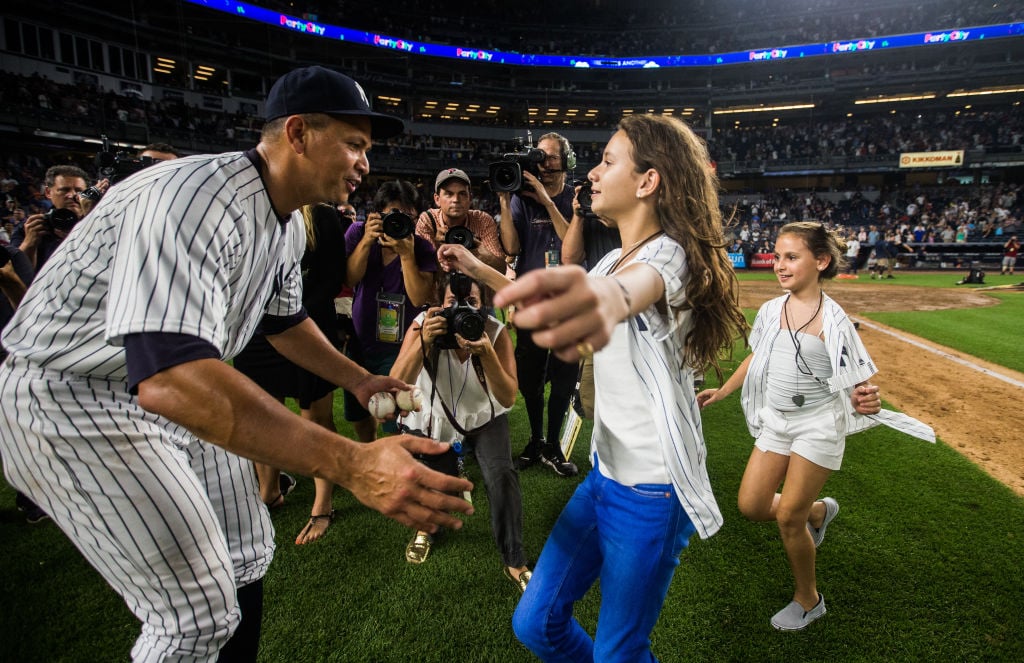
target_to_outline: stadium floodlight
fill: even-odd
[[[933,93],[925,93],[921,94],[912,94],[902,95],[884,96],[880,95],[876,97],[856,100],[853,103],[857,105],[904,102],[934,99],[937,95]]]
[[[756,106],[744,106],[712,110],[714,115],[764,112],[771,112],[789,110],[809,109],[817,107],[815,103],[795,103],[789,104],[767,106],[762,105]]]
[[[946,95],[948,98],[993,95],[999,94],[1018,93],[1024,92],[1024,87],[1018,86],[1016,87],[1008,86],[985,88],[974,90],[965,90],[959,89]]]

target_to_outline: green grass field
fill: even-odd
[[[694,538],[684,554],[653,637],[653,653],[664,661],[1024,661],[1024,635],[1018,621],[1024,610],[1024,501],[944,444],[932,445],[879,428],[849,438],[844,466],[825,487],[843,507],[818,555],[819,587],[827,599],[828,615],[801,634],[774,633],[767,620],[791,598],[791,580],[775,525],[746,522],[737,511],[735,495],[751,445],[736,395],[704,413],[709,471],[727,524],[707,542]],[[302,548],[291,543],[308,516],[314,484],[306,478],[274,516],[279,551],[267,578],[261,661],[530,661],[532,656],[514,640],[509,621],[519,593],[503,575],[489,528],[487,501],[475,464],[469,463],[477,512],[460,532],[443,536],[424,566],[409,566],[402,557],[410,531],[367,510],[339,490],[334,498],[338,517],[323,540]],[[125,661],[139,628],[132,615],[53,524],[27,525],[14,507],[13,491],[0,484],[0,550],[5,557],[0,608],[0,661]],[[969,311],[869,315],[872,319],[1020,370],[1019,328],[1023,294],[998,294],[1000,306]],[[539,467],[522,472],[527,553],[533,560],[575,484]],[[902,274],[898,284],[950,288],[959,275]],[[591,632],[596,626],[599,590],[595,589],[578,605],[577,616]],[[518,452],[528,436],[523,410],[513,413],[513,450]],[[572,460],[586,467],[586,441],[580,442]],[[1007,442],[1020,442],[1012,421],[1007,421]]]

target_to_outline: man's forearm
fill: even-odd
[[[277,351],[290,361],[330,382],[350,391],[354,391],[353,387],[369,374],[368,371],[346,357],[331,344],[311,319],[307,318],[300,323],[279,334],[267,336],[267,340],[272,344]]]
[[[347,487],[349,483],[355,443],[297,416],[239,372],[217,359],[203,359],[174,366],[144,380],[139,386],[139,402],[143,408],[183,426],[202,439],[249,459],[309,476],[322,476]]]

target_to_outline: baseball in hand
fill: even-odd
[[[396,404],[394,396],[389,392],[379,392],[371,396],[368,402],[368,410],[373,417],[377,419],[384,419],[395,412]]]
[[[414,411],[418,411],[422,405],[422,390],[418,387],[414,387],[409,390],[399,390],[396,395],[396,401],[398,409],[409,412]]]

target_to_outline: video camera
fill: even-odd
[[[515,152],[507,153],[502,155],[502,160],[489,164],[489,182],[491,190],[495,192],[520,192],[524,187],[523,171],[528,172],[539,178],[540,174],[539,164],[543,163],[547,156],[544,151],[533,147],[524,147],[522,138],[517,138],[515,142]]]
[[[160,161],[149,156],[137,157],[126,151],[112,151],[107,136],[102,135],[102,150],[96,154],[95,162],[100,178],[109,180],[112,185],[137,172]],[[82,195],[94,201],[98,201],[102,197],[102,193],[94,187],[90,187]]]
[[[443,349],[459,349],[459,344],[454,335],[458,334],[469,341],[475,341],[481,338],[484,331],[486,320],[479,310],[469,305],[466,301],[475,282],[468,276],[459,272],[452,272],[449,277],[449,287],[456,299],[455,303],[440,310],[436,315],[443,317],[446,321],[447,327],[445,335],[438,338],[435,342],[436,347]]]
[[[592,183],[589,179],[584,181],[575,183],[581,186],[575,197],[578,203],[581,217],[586,220],[597,220],[600,218],[592,211]]]
[[[383,232],[390,237],[397,240],[404,239],[413,233],[415,228],[415,223],[413,218],[399,210],[393,210],[382,217]]]

